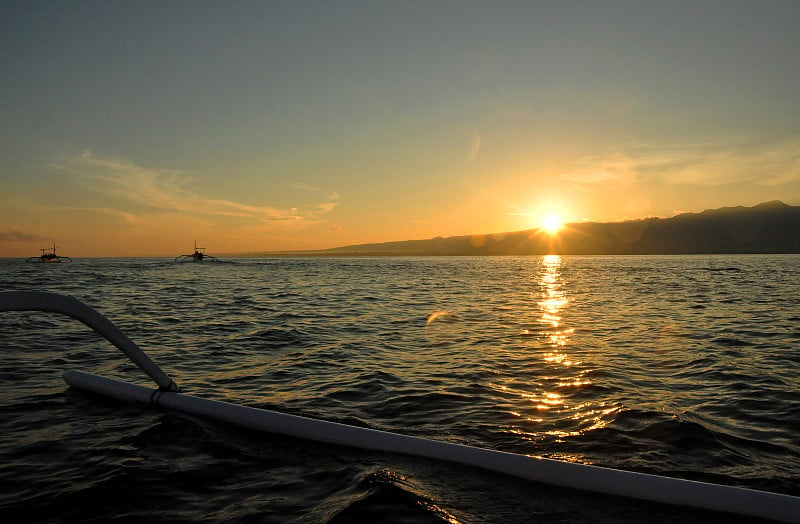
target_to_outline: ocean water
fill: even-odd
[[[18,259],[0,259],[0,291],[37,290],[73,295],[107,316],[154,359],[189,394],[344,423],[511,452],[796,495],[800,495],[800,256],[794,255],[704,256],[355,258],[232,259],[215,263],[176,263],[167,259],[78,259],[70,264],[27,264]],[[566,490],[439,461],[366,451],[241,430],[217,422],[106,399],[67,387],[60,375],[74,368],[147,385],[148,379],[111,345],[77,321],[56,314],[9,312],[0,315],[0,513],[6,522],[393,522],[416,523],[612,522],[745,522],[727,515]]]

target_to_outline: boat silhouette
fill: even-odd
[[[56,244],[54,243],[51,251],[50,248],[41,248],[42,254],[39,256],[33,256],[28,258],[25,262],[38,263],[50,263],[71,262],[71,258],[67,256],[61,256],[56,253]]]
[[[217,261],[216,257],[209,255],[205,253],[205,248],[197,246],[197,242],[195,240],[194,245],[194,252],[191,254],[180,255],[174,259],[177,262],[194,262],[213,261]]]

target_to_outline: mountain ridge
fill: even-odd
[[[618,222],[582,222],[567,224],[557,235],[549,235],[539,229],[493,234],[467,235],[352,245],[322,250],[253,253],[252,256],[461,256],[562,254],[567,255],[702,254],[796,253],[800,253],[800,206],[791,206],[777,199],[750,207],[738,206],[683,213],[667,218],[652,217]]]

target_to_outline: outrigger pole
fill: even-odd
[[[77,319],[101,335],[124,353],[135,364],[144,371],[162,390],[179,391],[177,384],[152,361],[141,349],[110,321],[91,307],[71,297],[47,292],[1,292],[0,297],[0,311],[39,311],[60,313]]]
[[[63,378],[71,386],[122,400],[166,408],[176,411],[215,419],[249,429],[358,448],[419,456],[473,466],[541,483],[605,494],[786,522],[797,522],[800,515],[800,497],[749,489],[620,470],[497,451],[308,418],[181,394],[177,385],[132,342],[104,317],[88,306],[70,297],[43,292],[0,292],[0,311],[36,310],[63,313],[79,320],[105,337],[124,352],[160,386],[157,390],[80,371],[66,371]]]

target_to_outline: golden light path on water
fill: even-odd
[[[618,404],[606,405],[602,399],[588,400],[584,397],[577,401],[573,393],[592,385],[592,381],[585,375],[592,369],[570,354],[570,344],[576,328],[566,326],[563,317],[571,301],[562,276],[563,259],[557,255],[548,255],[536,260],[538,265],[536,280],[537,327],[531,330],[524,330],[522,334],[533,338],[537,344],[532,350],[539,350],[548,376],[543,376],[532,389],[523,384],[493,384],[497,390],[518,397],[521,409],[510,413],[524,423],[510,430],[526,440],[536,441],[544,438],[560,440],[604,427],[614,419],[608,416],[622,409]],[[585,458],[579,455],[564,453],[547,456],[578,462],[586,462]]]

